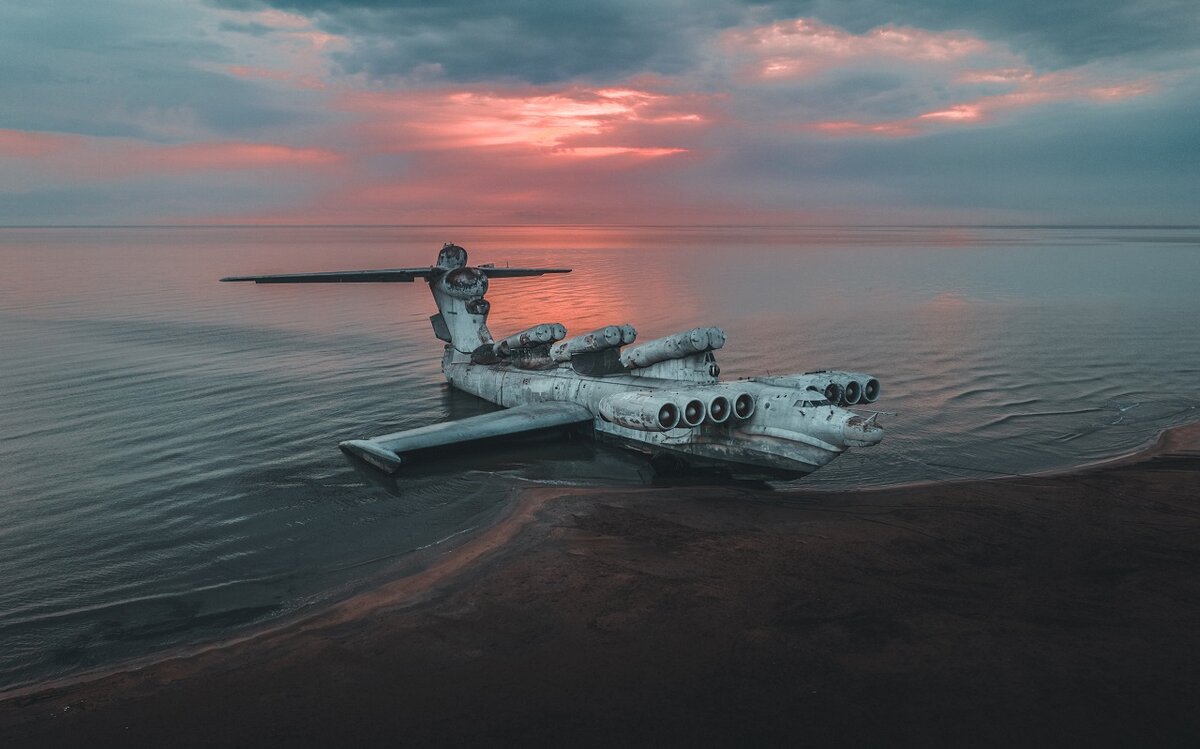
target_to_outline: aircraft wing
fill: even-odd
[[[252,281],[256,283],[313,283],[412,282],[417,278],[426,279],[436,272],[445,272],[442,268],[428,267],[304,273],[246,276],[233,276],[219,279],[224,282]]]
[[[395,473],[403,462],[402,455],[409,452],[490,438],[531,432],[579,423],[590,422],[595,417],[587,407],[576,403],[554,401],[530,404],[453,421],[435,424],[363,440],[351,440],[340,443],[339,447],[389,473]]]

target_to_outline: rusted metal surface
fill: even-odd
[[[510,356],[514,351],[533,348],[553,343],[564,338],[566,333],[565,327],[559,323],[544,323],[532,327],[511,336],[495,344],[495,353],[499,356]]]
[[[556,361],[567,362],[576,354],[596,352],[621,346],[626,337],[631,337],[627,331],[633,331],[632,325],[617,326],[604,327],[586,334],[561,341],[550,348],[550,357]]]
[[[556,268],[530,269],[469,266],[466,249],[448,243],[430,268],[234,277],[226,280],[251,280],[261,283],[364,281],[410,281],[418,277],[428,281],[439,312],[430,319],[437,337],[447,341],[442,358],[442,370],[450,385],[505,407],[508,411],[361,440],[344,441],[341,447],[390,472],[400,467],[403,452],[589,421],[598,437],[653,455],[672,455],[697,466],[727,466],[740,475],[798,476],[820,468],[849,448],[875,445],[884,437],[876,414],[863,417],[845,406],[876,401],[881,391],[879,380],[866,374],[820,370],[722,384],[714,352],[725,344],[725,332],[717,327],[696,328],[623,350],[637,338],[632,325],[612,325],[569,339],[559,323],[540,324],[496,342],[487,327],[489,278],[507,278],[566,272]]]
[[[695,354],[721,348],[727,340],[724,331],[719,328],[709,327],[689,330],[642,344],[622,352],[621,361],[628,369],[647,367],[660,362],[678,359]]]

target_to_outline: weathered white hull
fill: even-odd
[[[792,403],[813,394],[749,381],[705,384],[624,375],[582,376],[568,366],[538,371],[515,369],[503,364],[485,365],[446,361],[443,368],[448,381],[454,387],[508,408],[549,401],[580,403],[599,415],[599,402],[607,396],[635,390],[697,392],[735,388],[750,391],[760,406],[750,419],[732,419],[722,424],[705,423],[691,429],[681,426],[663,431],[643,431],[608,422],[596,414],[591,425],[599,438],[652,456],[671,455],[697,466],[725,467],[737,474],[801,476],[820,469],[846,450],[841,435],[850,412],[831,406],[798,410]]]
[[[221,280],[263,283],[340,283],[428,281],[439,312],[430,318],[435,336],[446,342],[441,367],[450,385],[510,410],[368,438],[343,441],[340,447],[386,471],[396,472],[409,455],[448,445],[565,427],[590,426],[598,437],[658,457],[673,457],[693,465],[717,467],[736,474],[800,476],[819,469],[850,447],[876,445],[883,435],[875,414],[866,418],[838,406],[873,402],[880,395],[879,381],[866,375],[826,370],[721,383],[714,351],[725,344],[725,332],[715,327],[696,328],[620,350],[638,337],[631,325],[611,325],[568,339],[560,323],[542,323],[496,341],[487,327],[489,278],[510,278],[569,272],[563,268],[511,268],[492,265],[468,266],[466,249],[448,242],[439,252],[436,264],[426,267],[228,277]]]

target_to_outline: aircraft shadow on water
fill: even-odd
[[[863,416],[847,407],[874,403],[880,395],[880,382],[870,375],[824,370],[722,382],[714,353],[725,344],[725,332],[717,327],[700,327],[634,346],[637,331],[629,324],[611,325],[569,339],[561,323],[544,323],[496,340],[486,326],[491,304],[485,299],[490,280],[571,272],[564,268],[503,268],[488,264],[470,267],[466,250],[449,242],[439,252],[436,264],[427,267],[226,277],[220,280],[265,283],[350,283],[427,281],[439,311],[429,319],[435,336],[445,342],[441,368],[449,384],[505,409],[365,439],[340,442],[342,450],[390,475],[423,458],[435,449],[486,441],[491,443],[573,427],[604,441],[648,455],[658,475],[721,475],[750,479],[792,479],[819,469],[850,448],[879,444],[884,433],[875,410]]]

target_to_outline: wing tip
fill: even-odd
[[[345,452],[365,461],[389,474],[393,474],[398,471],[403,461],[396,453],[371,440],[349,440],[339,443],[339,448]]]

